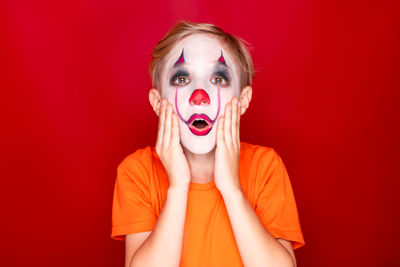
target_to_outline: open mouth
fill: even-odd
[[[203,136],[208,134],[211,130],[213,125],[213,123],[209,117],[207,115],[203,114],[193,114],[188,121],[188,126],[192,133],[199,136]]]

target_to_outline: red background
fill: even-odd
[[[147,70],[152,48],[177,19],[213,23],[251,43],[256,69],[253,99],[250,108],[242,120],[242,140],[274,147],[283,158],[292,181],[306,245],[295,252],[300,266],[399,266],[399,166],[400,130],[399,123],[400,55],[399,6],[393,1],[238,1],[222,3],[215,1],[92,1],[10,1],[0,2],[0,13],[1,203],[1,266],[123,266],[124,243],[110,239],[112,197],[117,165],[124,157],[138,148],[155,143],[157,119],[148,102],[148,91],[151,85]]]

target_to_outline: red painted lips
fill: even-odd
[[[200,136],[202,136],[206,135],[211,131],[213,124],[212,120],[205,114],[194,114],[189,118],[188,123],[189,128],[193,134]]]

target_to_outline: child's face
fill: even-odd
[[[216,141],[216,137],[217,119],[224,114],[225,105],[235,96],[239,98],[240,88],[239,77],[237,74],[237,69],[230,54],[225,50],[217,39],[205,34],[195,34],[184,39],[177,44],[167,56],[161,80],[161,87],[162,97],[167,99],[174,107],[179,119],[180,133],[181,142],[183,146],[193,153],[200,154],[208,153],[215,147]]]

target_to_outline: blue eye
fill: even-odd
[[[214,84],[221,85],[225,85],[226,82],[224,78],[218,77],[216,77],[212,79],[211,78],[211,82]]]

